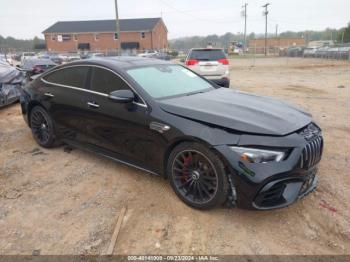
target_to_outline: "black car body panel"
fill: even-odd
[[[235,186],[234,201],[240,207],[263,210],[288,206],[315,189],[317,182],[315,175],[323,150],[323,141],[320,128],[312,123],[311,116],[303,111],[273,99],[242,93],[220,88],[207,92],[157,100],[153,98],[134,81],[127,73],[127,69],[156,65],[169,65],[170,63],[158,60],[138,58],[127,58],[111,59],[84,60],[58,67],[43,74],[24,88],[21,97],[22,112],[27,123],[31,108],[36,105],[44,107],[53,119],[58,137],[67,143],[86,149],[152,173],[166,177],[166,165],[170,153],[175,146],[184,141],[195,141],[205,145],[218,155],[227,168],[227,175],[231,177]],[[115,103],[109,99],[108,95],[92,91],[91,80],[94,67],[112,71],[123,79],[140,99],[130,104]],[[287,157],[280,162],[259,163],[246,163],[241,160],[239,155],[232,150],[231,146],[282,149],[287,151]],[[45,76],[57,70],[79,66],[89,67],[84,89],[54,84],[45,80]]]
[[[237,92],[223,88],[210,92],[165,100],[160,103],[160,107],[165,111],[192,119],[242,132],[260,134],[284,136],[307,125],[312,121],[310,115],[300,110],[279,101],[265,97],[258,97],[252,94]]]

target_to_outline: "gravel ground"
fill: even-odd
[[[300,106],[310,111],[323,129],[326,144],[324,156],[319,169],[319,186],[316,192],[290,207],[280,210],[262,212],[223,208],[203,212],[189,208],[177,198],[165,180],[80,150],[69,151],[62,147],[51,150],[41,149],[35,143],[28,128],[23,121],[18,103],[0,110],[0,254],[100,254],[107,248],[116,223],[116,217],[125,204],[128,208],[114,254],[300,254],[349,254],[350,246],[350,160],[348,152],[350,145],[350,63],[328,60],[272,58],[266,59],[235,59],[231,60],[232,80],[234,88],[263,95],[277,97]]]

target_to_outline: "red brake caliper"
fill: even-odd
[[[189,156],[185,158],[184,161],[183,175],[183,179],[185,183],[189,178],[189,174],[190,175],[188,170],[190,162],[192,161],[192,156]]]

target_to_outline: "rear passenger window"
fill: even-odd
[[[226,57],[225,53],[220,49],[200,49],[198,50],[192,50],[192,52],[190,54],[189,59],[193,59],[201,61],[217,61],[221,59],[225,59]]]
[[[76,67],[72,67],[59,70],[52,73],[44,77],[44,81],[45,80],[51,83],[58,84],[80,88],[85,89],[88,72],[89,68],[87,67],[78,66]]]
[[[99,68],[93,68],[92,74],[91,85],[92,90],[100,93],[109,94],[114,91],[119,90],[121,90],[130,89],[128,85],[126,84],[124,80],[123,80],[115,74],[105,69]]]

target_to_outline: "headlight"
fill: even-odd
[[[252,163],[262,163],[275,162],[279,162],[283,160],[286,154],[287,153],[283,151],[279,151],[267,150],[250,148],[238,147],[231,147],[231,149],[240,155],[240,159],[247,162]]]

